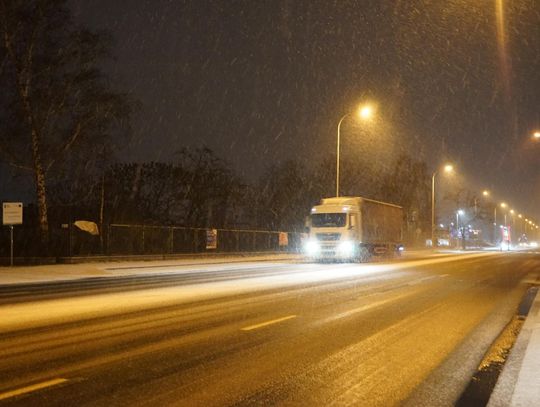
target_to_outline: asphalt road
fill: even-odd
[[[0,288],[0,405],[104,406],[147,405],[216,406],[273,405],[323,406],[330,405],[451,405],[461,394],[490,344],[513,315],[530,279],[540,272],[540,255],[523,253],[482,253],[428,258],[410,261],[364,264],[256,263],[215,267],[206,271],[161,273],[158,267],[153,275],[82,280],[65,283],[31,284]]]

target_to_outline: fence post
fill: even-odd
[[[69,223],[68,236],[68,257],[71,257],[72,255],[72,226],[73,228],[72,222]]]
[[[169,240],[170,238],[169,244],[170,250],[170,254],[173,254],[174,252],[174,229],[175,228],[171,227],[169,229]]]
[[[111,226],[109,223],[107,226],[107,233],[105,249],[106,250],[105,254],[108,255],[110,255],[110,236]]]
[[[252,251],[255,252],[256,250],[256,233],[258,232],[252,231]]]
[[[145,252],[145,228],[143,224],[142,229],[142,250],[141,254],[144,254]]]

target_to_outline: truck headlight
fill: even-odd
[[[318,242],[313,240],[309,240],[304,244],[304,249],[306,254],[312,256],[318,254],[320,250],[320,246]]]
[[[338,249],[339,253],[344,256],[350,256],[354,254],[354,244],[350,241],[344,241],[339,244]]]

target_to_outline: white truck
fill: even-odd
[[[335,197],[322,199],[320,204],[311,208],[311,213],[306,222],[308,235],[304,242],[304,252],[310,259],[319,261],[326,260],[357,261],[365,261],[374,254],[383,255],[399,255],[402,249],[402,225],[403,221],[402,208],[399,206],[360,197]]]

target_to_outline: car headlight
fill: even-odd
[[[341,255],[348,256],[352,255],[354,252],[354,245],[352,242],[348,241],[344,241],[340,243],[338,247],[338,250]]]
[[[306,254],[311,255],[309,256],[316,255],[320,250],[320,246],[318,242],[313,240],[308,240],[305,244],[304,249],[306,253]]]

